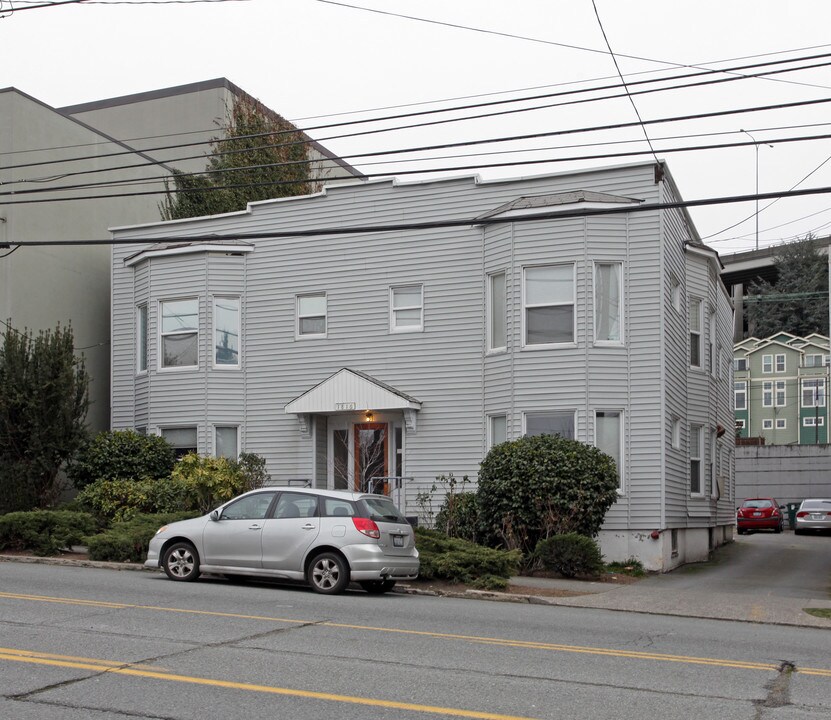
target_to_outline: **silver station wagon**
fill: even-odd
[[[399,579],[412,579],[418,576],[419,559],[412,527],[389,498],[382,495],[288,487],[266,487],[243,494],[202,517],[177,522],[161,527],[151,541],[145,567],[163,568],[170,580],[195,581],[202,572],[229,575],[306,581],[317,592],[327,594],[341,593],[351,581],[357,582],[366,592],[377,594],[389,591]]]

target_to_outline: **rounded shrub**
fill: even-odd
[[[191,485],[181,479],[168,477],[161,479],[129,480],[125,479],[99,479],[88,485],[76,496],[77,503],[91,512],[102,525],[127,520],[138,514],[170,513],[193,510],[197,507],[196,494]]]
[[[542,540],[538,543],[535,554],[545,570],[552,570],[566,577],[574,577],[578,575],[596,576],[604,570],[601,552],[597,544],[593,539],[577,533],[567,533]]]
[[[465,493],[447,494],[444,501],[435,518],[435,529],[451,537],[461,538],[473,542],[477,542],[479,518],[476,493],[469,492]]]
[[[558,436],[542,435],[521,438],[494,446],[482,462],[479,475],[477,501],[483,541],[494,546],[517,548],[527,557],[531,556],[540,539],[563,533],[576,532],[591,537],[597,534],[607,511],[617,498],[618,480],[614,460],[594,447]]]
[[[153,435],[143,435],[131,430],[101,432],[80,450],[67,470],[67,474],[76,488],[81,489],[97,480],[140,480],[148,478],[157,479],[169,476],[174,466],[175,460],[174,450],[164,438]]]

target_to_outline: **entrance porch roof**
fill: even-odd
[[[343,368],[330,377],[300,395],[285,406],[285,413],[298,415],[319,414],[329,414],[370,410],[376,411],[389,410],[421,410],[421,402],[406,394],[361,372],[347,368]]]

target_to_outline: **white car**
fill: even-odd
[[[352,580],[368,592],[377,594],[389,591],[399,579],[412,579],[418,576],[419,559],[413,528],[388,497],[380,495],[289,487],[265,487],[241,495],[202,517],[177,522],[161,527],[151,541],[145,567],[161,567],[170,579],[178,581],[195,581],[202,572],[229,575],[306,581],[318,593],[331,594],[342,592]]]

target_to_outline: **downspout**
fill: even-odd
[[[666,395],[666,308],[664,293],[664,280],[666,275],[665,240],[667,235],[665,210],[660,213],[659,231],[659,275],[660,309],[659,319],[660,331],[660,368],[659,372],[660,402],[660,436],[661,440],[660,469],[660,517],[659,528],[666,528],[666,485],[667,481],[666,464],[666,422],[667,418]],[[661,202],[666,200],[665,186],[663,180],[658,179],[657,183]],[[684,261],[684,250],[682,245],[682,261]]]

